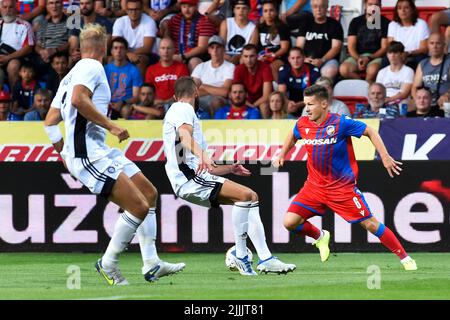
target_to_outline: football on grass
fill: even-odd
[[[232,257],[232,253],[235,249],[235,246],[233,246],[227,250],[225,260],[225,264],[227,268],[231,271],[237,271],[237,269],[236,265],[235,265]],[[253,255],[250,249],[248,247],[247,249],[248,259],[252,265],[253,262]]]

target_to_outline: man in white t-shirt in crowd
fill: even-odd
[[[121,36],[127,40],[129,45],[129,51],[127,54],[128,59],[139,68],[142,77],[144,78],[146,69],[150,61],[149,57],[152,51],[157,32],[157,27],[155,21],[149,16],[143,12],[143,5],[142,0],[130,0],[126,2],[127,15],[119,18],[114,22],[112,37]]]
[[[175,82],[175,98],[177,102],[171,105],[165,116],[163,130],[164,151],[167,161],[165,168],[173,190],[177,196],[192,203],[206,207],[218,207],[222,205],[233,205],[232,218],[236,248],[232,253],[233,263],[242,275],[250,276],[257,275],[248,259],[246,244],[247,234],[253,242],[260,260],[256,269],[261,272],[287,273],[295,270],[296,266],[292,264],[286,264],[273,256],[266,244],[264,227],[259,214],[259,208],[258,195],[249,188],[222,177],[221,175],[233,174],[241,176],[250,176],[251,172],[238,163],[230,165],[216,165],[206,152],[207,146],[200,126],[200,122],[195,113],[196,101],[199,97],[197,86],[191,77],[182,77]]]
[[[12,88],[18,79],[21,60],[32,52],[35,41],[32,26],[26,21],[18,17],[17,18],[16,1],[14,0],[2,0],[0,9],[2,18],[0,20],[0,36],[2,47],[8,46],[10,49],[0,51],[0,78],[3,78],[3,69],[7,72],[10,88]]]
[[[219,35],[213,35],[208,42],[208,52],[212,59],[196,66],[192,73],[193,78],[198,87],[200,99],[199,102],[199,107],[204,110],[208,110],[212,115],[219,109],[227,103],[227,95],[232,82],[235,66],[224,59],[225,51],[225,42]]]
[[[161,277],[181,271],[185,267],[184,263],[170,264],[160,260],[157,254],[155,245],[156,237],[156,210],[157,190],[134,163],[127,159],[120,150],[105,145],[106,131],[118,137],[120,143],[129,137],[128,131],[110,120],[106,116],[111,94],[105,71],[101,63],[107,51],[107,37],[105,28],[96,24],[89,24],[81,30],[80,39],[81,59],[62,80],[45,120],[45,129],[57,152],[61,154],[64,164],[72,176],[81,182],[94,194],[101,195],[118,205],[124,212],[116,222],[112,237],[104,255],[95,264],[96,269],[109,285],[127,285],[128,281],[122,275],[119,268],[119,256],[126,248],[137,232],[144,264],[142,270],[145,280],[152,282]],[[64,119],[66,132],[64,140],[57,124]]]
[[[388,45],[387,56],[389,61],[389,65],[379,71],[375,82],[385,85],[387,99],[386,97],[385,103],[408,103],[414,78],[414,70],[405,65],[403,55],[405,48],[401,42],[393,41]]]

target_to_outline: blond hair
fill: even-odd
[[[79,38],[80,40],[80,47],[81,51],[88,49],[89,50],[93,50],[91,49],[97,50],[101,48],[106,48],[107,42],[107,37],[106,28],[98,24],[86,24],[81,30]]]

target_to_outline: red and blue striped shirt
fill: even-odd
[[[361,137],[365,130],[367,125],[360,121],[353,120],[347,116],[329,113],[324,121],[320,124],[310,121],[307,116],[300,117],[294,127],[294,135],[297,139],[301,138],[308,155],[307,163],[308,175],[308,182],[320,188],[336,189],[355,185],[358,174],[358,168],[353,149],[351,137]]]

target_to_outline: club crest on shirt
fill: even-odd
[[[326,131],[329,136],[332,136],[335,132],[335,127],[333,125],[329,125],[328,127],[327,125]]]

